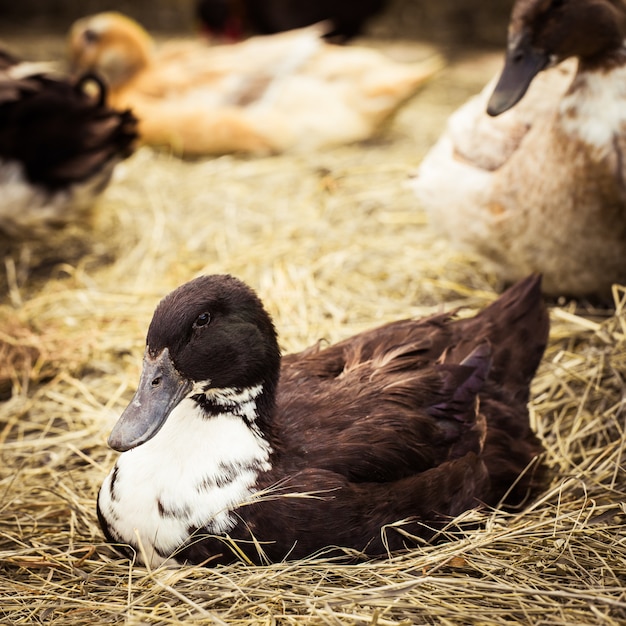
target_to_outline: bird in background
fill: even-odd
[[[107,186],[116,165],[132,153],[137,139],[137,120],[128,110],[113,108],[107,104],[107,88],[98,74],[86,73],[75,79],[64,76],[52,69],[52,64],[22,61],[2,49],[0,53],[0,201],[0,235],[9,238],[25,239],[45,237],[50,231],[84,217]]]
[[[227,42],[238,41],[249,35],[262,34],[271,34],[304,27],[321,22],[328,22],[330,26],[324,37],[335,43],[345,43],[362,33],[368,22],[383,11],[388,0],[318,0],[314,2],[303,2],[299,0],[199,0],[196,4],[196,15],[203,28],[210,37]]]
[[[454,244],[483,258],[486,266],[507,284],[533,271],[543,273],[545,290],[549,295],[583,297],[612,302],[612,285],[626,282],[626,88],[626,4],[612,0],[516,0],[511,17],[503,72],[450,117],[446,130],[421,163],[412,184],[433,225],[445,233]]]
[[[208,46],[203,42],[169,42],[159,47],[140,24],[119,13],[107,12],[81,19],[72,26],[69,36],[70,61],[77,71],[95,71],[105,76],[109,86],[109,101],[113,106],[131,109],[138,118],[142,141],[185,155],[240,153],[259,155],[318,150],[369,139],[377,134],[403,103],[441,67],[441,57],[435,55],[413,63],[396,62],[376,50],[364,47],[331,45],[322,39],[323,27],[319,25],[272,35],[254,37],[234,45]]]

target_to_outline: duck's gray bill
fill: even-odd
[[[133,398],[115,425],[108,439],[109,447],[122,452],[139,446],[155,436],[166,421],[171,412],[186,396],[192,388],[192,383],[179,374],[172,361],[167,348],[155,357],[151,357],[148,352],[144,355],[143,366],[138,388]]]

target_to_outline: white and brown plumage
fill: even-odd
[[[622,0],[516,0],[511,18],[505,66],[499,80],[454,113],[443,136],[422,162],[413,183],[421,203],[432,219],[454,242],[486,257],[504,280],[511,281],[533,271],[543,272],[545,292],[556,294],[609,297],[612,283],[626,281],[626,159],[626,49],[624,45],[626,8]]]
[[[81,217],[106,187],[116,164],[131,154],[136,136],[136,119],[127,111],[115,111],[105,103],[106,88],[97,76],[85,75],[76,81],[46,73],[42,64],[22,62],[5,52],[0,52],[0,234],[12,238],[25,239],[42,237],[52,228],[57,228]]]
[[[99,491],[98,515],[106,536],[126,554],[155,566],[167,561],[215,564],[232,561],[242,554],[253,563],[303,557],[333,545],[377,556],[430,538],[452,517],[478,505],[521,504],[542,484],[542,465],[533,463],[542,450],[528,420],[529,385],[545,349],[549,324],[538,277],[528,277],[474,317],[461,319],[444,314],[421,320],[402,320],[365,332],[321,350],[319,346],[281,358],[273,323],[254,291],[232,276],[202,276],[180,287],[160,301],[149,328],[139,388],[110,435],[109,445],[123,452]]]
[[[252,38],[239,44],[209,47],[199,42],[170,43],[157,48],[148,33],[137,23],[118,13],[102,13],[77,21],[72,28],[69,37],[70,58],[76,68],[101,72],[110,83],[110,101],[114,106],[131,108],[139,119],[142,138],[147,144],[168,146],[175,151],[187,154],[215,154],[238,152],[258,154],[310,150],[363,140],[372,136],[389,117],[441,65],[436,57],[417,64],[398,63],[371,49],[334,46],[323,41],[320,26],[268,36]]]

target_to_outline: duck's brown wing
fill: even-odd
[[[279,418],[275,426],[279,429],[273,447],[281,457],[280,464],[290,473],[309,467],[324,469],[343,475],[352,482],[385,482],[397,480],[437,466],[468,451],[480,452],[484,428],[477,420],[477,395],[483,385],[489,369],[489,346],[485,344],[474,352],[466,363],[456,364],[429,363],[417,368],[415,364],[422,354],[419,346],[408,344],[388,351],[358,365],[349,361],[343,373],[335,377],[311,377],[297,385],[281,384],[278,396]]]
[[[527,409],[528,387],[547,341],[548,320],[537,277],[530,277],[515,286],[474,318],[453,320],[445,315],[419,321],[398,321],[322,350],[314,350],[285,359],[279,386],[276,449],[286,467],[293,471],[309,467],[332,470],[354,482],[393,481],[421,472],[469,452],[480,452],[485,425],[478,415],[486,417],[486,459],[496,487],[483,497],[488,502],[497,501],[542,448],[530,428]],[[519,494],[528,489],[528,481],[521,480]]]

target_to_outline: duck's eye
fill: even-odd
[[[211,317],[211,316],[209,312],[205,312],[203,313],[197,317],[193,325],[194,328],[197,328],[205,326],[210,323]]]
[[[99,35],[95,30],[91,29],[86,29],[83,33],[83,38],[86,43],[91,44],[95,43],[99,40],[100,36]]]

